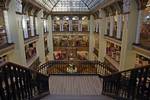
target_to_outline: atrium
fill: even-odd
[[[150,0],[0,0],[0,100],[150,100]]]

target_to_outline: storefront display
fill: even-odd
[[[77,35],[78,36],[70,35],[69,36],[63,35],[57,36],[59,35],[55,36],[54,35],[53,42],[54,40],[53,44],[54,42],[54,47],[87,47],[88,45],[88,37],[87,36],[83,36]]]

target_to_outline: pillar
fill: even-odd
[[[138,13],[138,21],[137,25],[136,38],[135,43],[138,44],[140,43],[140,39],[141,27],[143,19],[143,10],[139,10]]]
[[[120,71],[125,70],[132,68],[136,67],[135,66],[136,54],[133,50],[133,44],[135,41],[136,33],[136,29],[137,19],[138,21],[137,16],[138,16],[137,5],[136,1],[132,0],[126,0],[124,1],[129,2],[129,4],[128,2],[129,6],[123,6],[125,7],[124,10],[124,20],[123,35],[121,47],[122,47],[121,50],[120,65],[119,69]],[[125,11],[127,10],[129,9],[129,11]]]
[[[90,15],[90,28],[89,41],[89,60],[94,60],[94,54],[93,53],[94,47],[93,43],[94,45],[94,16],[92,15]]]
[[[8,43],[12,43],[11,33],[10,30],[8,18],[8,12],[9,11],[5,10],[2,12],[4,13],[4,17],[5,25],[7,36]]]
[[[60,19],[60,32],[64,31],[63,24],[63,19],[64,18]]]
[[[107,31],[108,27],[109,17],[105,17],[104,20],[105,18],[105,24],[104,22],[105,30],[104,35],[109,35]]]
[[[31,36],[35,36],[34,29],[35,31],[34,26],[34,22],[33,24],[34,19],[33,21],[33,16],[30,16],[30,22],[31,32]]]
[[[72,31],[73,28],[72,23],[72,18],[70,16],[69,21],[69,31]]]
[[[53,41],[52,28],[52,19],[50,14],[48,17],[48,32],[49,30],[48,37],[48,44],[49,56],[49,60],[54,60],[53,51]]]
[[[54,28],[54,19],[52,20],[52,31],[54,32],[55,31],[55,28]],[[49,21],[48,21],[49,22]],[[49,23],[48,23],[49,24]]]
[[[4,22],[6,22],[6,31],[8,32],[8,36],[10,36],[12,37],[7,39],[9,39],[9,42],[11,42],[15,43],[14,58],[15,59],[14,62],[15,63],[26,66],[26,59],[25,50],[24,45],[25,47],[23,34],[22,23],[22,15],[16,14],[16,2],[15,0],[11,0],[9,4],[8,10],[4,12],[5,16],[6,19],[4,20],[8,20]]]
[[[38,19],[37,27],[38,28],[36,28],[39,35],[39,39],[36,44],[37,48],[35,49],[37,49],[37,53],[39,56],[39,58],[41,62],[41,64],[45,63],[45,52],[44,39],[44,32],[43,27],[44,25],[42,17],[43,19],[43,10],[41,10],[37,15],[37,21]]]
[[[123,19],[123,18],[122,14],[121,14],[117,16],[117,34],[116,38],[119,39],[121,39],[122,33],[122,27],[123,23],[122,25]]]
[[[96,32],[100,31],[99,30],[99,19],[96,19]]]
[[[82,32],[82,20],[80,18],[78,21],[78,31]]]
[[[106,54],[106,41],[104,37],[106,29],[106,23],[107,19],[105,15],[105,12],[103,10],[99,10],[100,15],[99,18],[101,19],[98,20],[99,26],[99,51],[98,60],[102,62],[104,62]]]
[[[113,37],[111,36],[113,36],[114,26],[114,16],[110,16],[110,29],[109,36]]]

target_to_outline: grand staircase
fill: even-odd
[[[8,62],[1,65],[0,66],[0,100],[150,100],[150,66],[140,67],[142,68],[136,68],[120,72],[117,72],[117,70],[113,68],[111,68],[105,64],[98,61],[50,61],[38,67],[37,71],[12,63]],[[50,70],[53,69],[53,71]],[[93,69],[95,70],[90,70]]]
[[[102,86],[103,84],[102,79],[98,78],[100,77],[96,75],[82,75],[78,76],[74,75],[73,76],[71,75],[67,76],[69,75],[51,75],[49,79],[49,85],[50,95],[46,96],[47,97],[40,99],[43,100],[114,100],[110,98],[102,95]]]

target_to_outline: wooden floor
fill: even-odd
[[[57,76],[53,75],[55,76],[50,76],[49,81],[49,86],[50,94],[53,95],[64,95],[81,96],[97,96],[101,95],[102,89],[102,80],[97,76]]]

